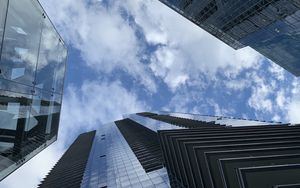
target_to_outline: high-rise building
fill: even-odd
[[[300,76],[300,0],[203,0],[199,1],[187,0],[159,0],[216,37],[235,49],[238,49],[247,46],[251,47],[287,70],[297,76]]]
[[[70,147],[38,187],[42,188],[79,187],[85,188],[126,187],[182,187],[205,188],[264,188],[299,187],[300,183],[300,126],[273,122],[266,122],[253,120],[237,119],[226,117],[192,115],[194,114],[169,113],[165,112],[155,113],[144,112],[136,114],[125,115],[124,119],[100,126],[98,130],[81,134]]]
[[[66,46],[45,12],[37,0],[1,0],[0,3],[0,181],[27,161],[56,140],[59,122],[64,80],[67,52]]]

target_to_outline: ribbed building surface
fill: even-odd
[[[160,146],[158,140],[157,135],[155,132],[140,124],[127,118],[127,119],[122,120],[118,121],[115,122],[117,126],[138,159],[145,170],[147,172],[149,172],[162,168],[162,154]]]
[[[67,188],[80,187],[83,176],[85,169],[90,153],[93,141],[96,131],[92,131],[94,132],[85,133],[78,136],[78,137],[64,154],[51,171],[44,180],[39,186],[41,188]]]
[[[156,187],[162,188],[167,187],[182,188],[186,187],[193,188],[254,188],[297,187],[300,183],[300,126],[280,123],[241,119],[227,117],[161,112],[145,112],[136,114],[125,115],[124,119],[111,123],[103,125],[95,132],[80,135],[42,183],[40,187],[81,187],[86,188],[95,187],[99,188],[110,187]]]
[[[159,131],[166,166],[169,174],[184,184],[185,187],[228,187],[232,188],[247,187],[271,187],[284,184],[299,183],[300,168],[293,167],[290,171],[285,166],[281,168],[280,165],[289,165],[300,164],[300,126],[290,127],[286,126],[278,127],[260,126],[262,127],[248,127],[234,128],[230,127],[222,128],[210,128],[169,131]],[[264,172],[258,169],[264,166]],[[271,171],[276,167],[276,172]]]

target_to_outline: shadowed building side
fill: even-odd
[[[81,182],[83,177],[90,153],[93,142],[96,132],[95,130],[91,132],[85,133],[78,136],[78,137],[64,154],[51,171],[41,183],[39,186],[41,188],[58,188],[67,187],[71,188],[76,187],[80,187]]]

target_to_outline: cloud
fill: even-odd
[[[298,98],[294,98],[290,104],[288,106],[288,117],[291,123],[298,123],[299,125],[300,121],[300,117],[299,115],[300,109],[300,97],[296,97]]]
[[[224,81],[224,85],[230,90],[239,91],[243,91],[247,88],[250,87],[251,83],[251,81],[247,79],[237,79],[233,80],[228,80]]]
[[[299,116],[300,108],[300,82],[299,78],[294,78],[293,82],[292,83],[292,91],[291,89],[292,96],[287,106],[287,110],[288,120],[293,123],[297,123],[300,124],[300,114]]]
[[[75,3],[71,0],[66,0],[62,1],[58,0],[52,1],[43,1],[43,3],[48,10],[49,15],[53,18],[54,22],[58,25],[61,32],[67,42],[80,51],[82,58],[86,63],[86,65],[94,70],[108,74],[115,70],[121,70],[126,72],[152,92],[156,92],[157,89],[153,78],[148,67],[142,63],[142,55],[144,52],[144,44],[141,43],[136,33],[137,29],[131,24],[130,19],[126,17],[121,5],[116,1],[110,2],[106,5],[100,2],[93,2],[87,3],[87,1],[79,0]]]
[[[256,110],[256,111],[267,112],[271,113],[273,109],[273,106],[272,101],[270,98],[271,95],[274,90],[274,89],[270,84],[266,83],[266,80],[256,74],[252,74],[252,77],[253,81],[251,85],[252,85],[252,91],[251,96],[248,101],[248,105]]]
[[[278,80],[283,81],[285,78],[285,73],[286,71],[281,67],[275,63],[272,62],[270,65],[271,65],[269,68],[269,72],[275,76]]]
[[[129,7],[128,10],[134,17],[136,22],[143,30],[145,36],[148,43],[159,45],[155,52],[151,53],[151,62],[150,67],[154,74],[162,79],[173,91],[179,87],[194,79],[198,79],[198,74],[207,74],[213,77],[219,69],[224,70],[231,74],[237,74],[244,69],[256,67],[255,65],[259,63],[262,56],[250,48],[246,48],[236,51],[200,28],[163,4],[158,1],[151,0],[147,1],[135,0],[137,1],[122,1]]]
[[[123,70],[137,80],[151,92],[157,92],[157,86],[153,75],[163,80],[169,87],[173,91],[179,87],[198,78],[198,74],[208,74],[213,77],[217,71],[221,69],[226,70],[227,74],[236,74],[245,69],[255,67],[254,65],[259,63],[261,56],[252,49],[248,48],[236,51],[183,17],[160,2],[155,0],[141,1],[143,0],[120,0],[104,2],[94,1],[87,3],[83,0],[80,0],[75,3],[70,0],[61,1],[55,0],[50,2],[45,0],[44,3],[47,8],[67,40],[71,44],[75,47],[80,50],[81,54],[87,65],[91,67],[95,70],[110,73],[114,70]],[[150,64],[146,64],[142,63],[145,57],[143,54],[148,53],[146,47],[150,45],[157,46],[145,59],[150,60]],[[143,41],[137,34],[141,29],[146,41]]]
[[[145,103],[140,101],[137,96],[124,88],[119,81],[111,82],[112,83],[105,82],[89,81],[85,81],[83,85],[79,88],[72,86],[68,86],[66,94],[64,98],[64,105],[61,128],[60,129],[60,138],[63,140],[67,140],[66,136],[70,133],[76,134],[78,130],[89,130],[101,128],[101,124],[121,119],[123,114],[140,112],[141,111],[149,110],[149,107]]]

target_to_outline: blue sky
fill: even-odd
[[[210,115],[221,115],[273,121],[294,122],[300,122],[298,112],[300,104],[300,80],[254,51],[250,48],[246,48],[236,51],[226,45],[165,6],[157,0],[75,0],[41,0],[42,4],[64,39],[69,49],[69,55],[59,135],[58,141],[45,150],[10,176],[0,183],[0,187],[35,187],[57,161],[67,147],[80,132],[101,128],[101,124],[122,118],[122,114],[144,111],[153,111],[162,110]]]

